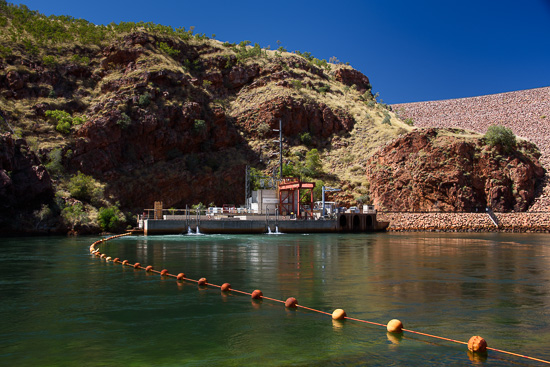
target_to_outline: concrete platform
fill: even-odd
[[[362,214],[358,213],[346,213],[338,215],[335,219],[319,220],[278,220],[274,217],[262,217],[222,218],[195,217],[187,220],[183,219],[168,219],[156,220],[148,219],[143,221],[144,235],[165,234],[187,234],[189,226],[195,232],[198,225],[201,234],[259,234],[277,231],[284,233],[354,233],[384,231],[388,226],[389,222],[377,222],[375,213]]]

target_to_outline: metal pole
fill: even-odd
[[[249,209],[248,204],[248,197],[250,189],[249,176],[249,167],[250,166],[246,165],[245,172],[245,203],[244,203],[246,208]]]
[[[322,217],[325,217],[325,186],[322,186]]]
[[[282,121],[283,120],[279,119],[279,136],[280,154],[279,160],[280,170],[280,178],[282,181],[283,176],[283,172],[282,153]]]

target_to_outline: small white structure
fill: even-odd
[[[252,195],[247,200],[247,205],[250,209],[250,212],[258,214],[266,214],[268,210],[270,214],[274,214],[279,204],[276,190],[270,190],[264,189],[262,190],[252,191]]]
[[[376,213],[375,207],[372,205],[363,205],[363,213]]]

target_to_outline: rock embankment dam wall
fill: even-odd
[[[521,213],[495,213],[497,220],[498,228],[487,213],[416,213],[378,212],[377,217],[379,221],[385,221],[390,222],[387,231],[423,231],[476,232],[498,231],[513,232],[543,232],[550,233],[550,212],[540,213],[531,212]]]

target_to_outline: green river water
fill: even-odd
[[[323,366],[327,365],[410,366],[464,366],[481,364],[489,366],[546,365],[490,351],[486,359],[469,357],[466,346],[406,333],[401,338],[388,334],[384,328],[352,321],[334,322],[329,316],[301,309],[291,310],[273,301],[253,302],[249,296],[234,293],[222,294],[217,287],[200,288],[194,283],[179,284],[175,280],[105,261],[89,254],[89,245],[100,237],[39,237],[35,238],[2,238],[0,250],[0,366]],[[248,236],[202,235],[127,237],[114,240],[100,246],[100,250],[110,256],[169,270],[173,275],[183,271],[191,279],[207,278],[209,283],[220,284],[230,282],[233,288],[249,292],[259,288],[265,296],[285,300],[292,295],[302,305],[331,313],[335,308],[343,308],[350,317],[386,324],[390,319],[399,318],[408,329],[464,341],[475,335],[483,336],[490,346],[550,361],[550,234],[381,233],[377,234],[255,235]]]

